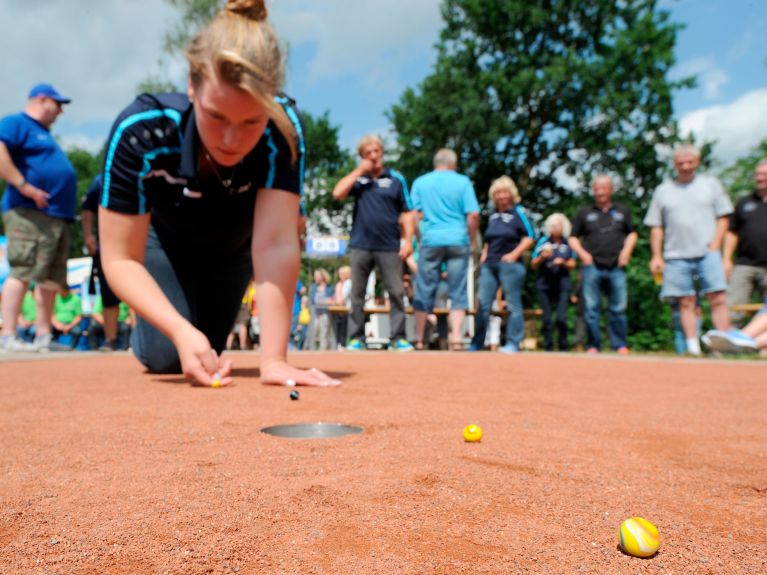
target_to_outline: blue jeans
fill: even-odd
[[[601,349],[601,340],[600,317],[603,291],[608,296],[608,320],[607,329],[612,349],[618,349],[627,345],[627,286],[625,270],[619,267],[605,268],[594,265],[582,267],[582,280],[584,303],[584,312],[587,329],[587,347]]]
[[[418,270],[416,275],[415,290],[413,305],[414,310],[431,313],[440,279],[442,263],[446,263],[448,290],[448,295],[451,301],[451,309],[464,310],[468,309],[467,286],[467,274],[470,251],[469,246],[458,245],[454,246],[434,247],[422,246],[418,262]]]
[[[169,249],[162,245],[154,230],[150,227],[147,242],[144,265],[177,311],[208,338],[212,348],[219,354],[224,349],[227,337],[234,324],[241,305],[241,301],[252,275],[251,255],[248,247],[241,251],[215,254],[205,254],[189,248]],[[173,341],[138,315],[136,327],[131,334],[131,346],[137,358],[151,373],[181,373],[181,363]]]
[[[492,303],[496,296],[499,284],[502,288],[507,307],[509,313],[506,330],[506,344],[513,344],[518,350],[524,336],[524,323],[522,301],[522,287],[526,273],[525,266],[519,262],[508,263],[504,262],[481,264],[480,271],[478,292],[479,302],[479,308],[475,317],[475,334],[471,344],[479,348],[483,348]]]
[[[660,295],[661,299],[678,298],[696,295],[695,279],[700,281],[700,292],[704,294],[718,292],[727,290],[727,281],[725,275],[720,252],[716,251],[709,251],[705,256],[698,258],[689,258],[667,259],[663,276],[663,283]]]

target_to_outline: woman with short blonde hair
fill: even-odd
[[[510,354],[518,352],[524,335],[524,323],[522,301],[522,289],[526,272],[522,257],[525,251],[533,246],[535,235],[534,229],[520,203],[520,194],[513,180],[507,176],[502,176],[493,181],[488,191],[497,211],[491,215],[485,233],[485,242],[480,259],[480,272],[478,286],[478,307],[475,319],[475,332],[470,349],[476,351],[484,347],[491,308],[499,286],[502,287],[508,315],[506,334],[506,342],[498,351]]]

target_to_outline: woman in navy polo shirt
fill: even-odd
[[[552,307],[556,309],[559,351],[568,350],[567,313],[571,287],[570,271],[575,267],[575,254],[566,241],[571,231],[571,224],[564,214],[556,213],[549,216],[544,223],[543,229],[544,235],[537,243],[532,256],[531,267],[539,270],[535,283],[543,315],[542,320],[544,345],[545,351],[553,351]]]
[[[255,277],[262,330],[260,375],[263,383],[329,386],[341,383],[316,370],[302,371],[288,365],[286,359],[293,295],[300,259],[298,216],[303,174],[303,143],[301,125],[292,102],[279,94],[284,69],[278,41],[267,22],[264,0],[232,0],[192,42],[186,54],[190,68],[188,96],[179,94],[141,95],[117,118],[108,141],[99,218],[103,268],[114,291],[140,315],[131,343],[137,357],[152,373],[183,373],[202,385],[225,385],[231,381],[231,362],[219,359],[252,272]]]
[[[506,344],[498,350],[505,353],[516,353],[524,336],[524,321],[521,294],[526,271],[521,259],[524,252],[534,245],[535,232],[520,204],[520,195],[513,180],[505,175],[493,181],[489,193],[497,211],[491,215],[484,237],[485,243],[482,250],[478,292],[479,303],[475,321],[475,331],[470,350],[481,350],[484,344],[490,311],[499,285],[502,287],[509,314],[506,331]]]

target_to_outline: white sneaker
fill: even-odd
[[[711,330],[706,333],[703,341],[714,351],[734,353],[752,353],[758,350],[755,340],[738,329],[732,329],[728,331]]]
[[[35,337],[33,345],[34,347],[33,351],[37,351],[42,353],[49,352],[51,347],[52,338],[52,334],[48,333],[50,334],[39,335]]]
[[[27,342],[16,336],[12,335],[8,335],[0,337],[0,351],[11,352],[32,352],[37,351],[34,344]]]

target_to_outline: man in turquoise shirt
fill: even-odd
[[[440,277],[440,269],[444,263],[447,270],[448,291],[451,302],[450,320],[451,328],[450,344],[452,349],[462,349],[462,327],[468,305],[467,290],[467,273],[471,247],[475,246],[479,217],[479,207],[473,186],[469,178],[456,172],[457,156],[453,150],[441,149],[433,156],[434,171],[417,178],[413,184],[412,195],[414,207],[420,216],[421,249],[416,277],[414,303],[416,326],[416,349],[422,349],[427,314],[432,312],[434,300]]]

